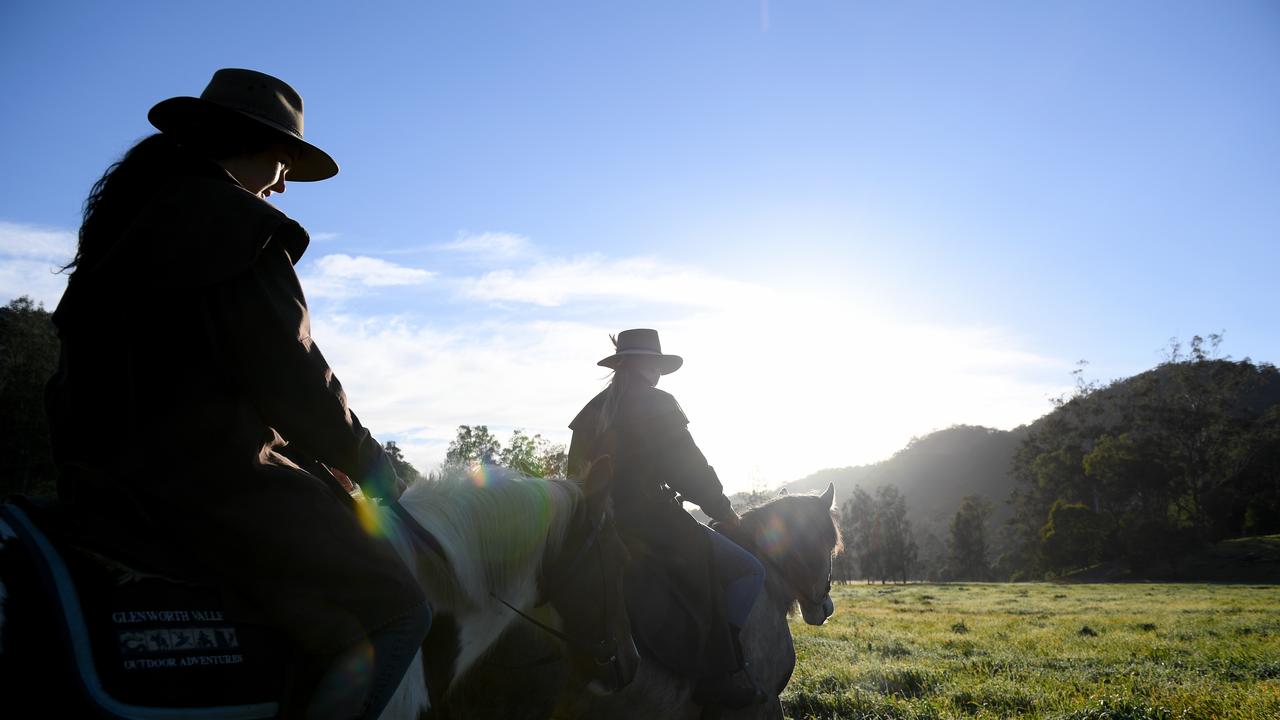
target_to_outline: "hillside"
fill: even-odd
[[[895,486],[905,499],[907,518],[919,543],[924,570],[944,552],[950,523],[965,496],[979,495],[990,501],[987,560],[1001,563],[1001,572],[1037,577],[1100,561],[1117,561],[1120,565],[1095,565],[1096,579],[1108,579],[1134,564],[1153,579],[1176,579],[1180,575],[1212,581],[1276,578],[1275,567],[1230,562],[1233,553],[1267,557],[1257,540],[1211,545],[1211,551],[1195,552],[1216,540],[1280,533],[1280,373],[1274,365],[1208,357],[1196,337],[1191,358],[1179,357],[1148,371],[1101,386],[1084,383],[1052,411],[1031,424],[1008,431],[961,425],[914,439],[893,457],[873,465],[827,469],[785,485],[787,492],[812,492],[834,483],[838,504],[847,500],[858,486],[871,493],[880,485]],[[1158,569],[1154,566],[1180,556],[1177,568]],[[1051,522],[1055,506],[1064,506],[1057,526]],[[1020,491],[1016,506],[1008,502],[1015,487]],[[1015,460],[1025,485],[1015,481]]]
[[[894,485],[902,492],[907,502],[908,518],[918,530],[938,531],[945,528],[965,495],[982,495],[992,502],[993,520],[1002,521],[1010,512],[1004,502],[1015,485],[1010,470],[1012,458],[1028,431],[1025,427],[1009,431],[973,426],[957,426],[911,440],[908,446],[887,460],[871,465],[823,470],[786,485],[787,492],[806,492],[823,489],[829,481],[835,485],[837,503],[843,502],[858,485],[869,491],[880,485]]]

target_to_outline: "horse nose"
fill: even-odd
[[[834,612],[834,604],[832,600],[829,595],[823,599],[823,610],[825,617],[830,617]]]

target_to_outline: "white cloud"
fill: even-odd
[[[45,260],[57,262],[59,266],[70,260],[74,254],[77,242],[75,233],[71,231],[0,221],[0,257]]]
[[[57,304],[66,285],[66,275],[58,273],[58,269],[74,256],[76,247],[76,235],[71,231],[0,221],[0,303],[25,295],[51,308]]]
[[[453,242],[442,245],[441,249],[485,258],[491,260],[503,261],[529,257],[533,252],[533,247],[527,238],[518,234],[495,232],[488,232],[477,234],[462,234]]]
[[[330,254],[306,265],[304,286],[309,297],[337,299],[347,298],[365,294],[368,288],[380,288],[423,284],[437,274],[426,270],[398,265],[381,259],[364,256],[352,256],[344,254]]]
[[[518,302],[556,308],[577,301],[607,299],[654,304],[671,304],[702,307],[724,307],[745,296],[750,297],[760,289],[740,282],[714,276],[696,269],[669,265],[645,258],[611,260],[593,256],[582,258],[544,261],[522,270],[501,270],[463,281],[463,293],[470,298],[493,302]]]

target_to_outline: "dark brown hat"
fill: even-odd
[[[285,141],[297,150],[297,156],[289,168],[288,181],[318,181],[337,175],[338,165],[328,154],[303,139],[303,102],[299,94],[286,83],[270,75],[246,69],[219,69],[199,97],[175,97],[160,102],[149,111],[148,119],[158,129],[179,139],[201,139],[240,132],[267,131]]]
[[[662,353],[658,333],[652,329],[633,329],[623,331],[613,338],[616,353],[601,360],[596,364],[616,370],[625,357],[645,356],[657,358],[660,373],[664,375],[674,372],[682,366],[683,360],[681,356]]]

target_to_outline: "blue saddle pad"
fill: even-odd
[[[71,687],[78,689],[93,711],[111,717],[247,720],[277,716],[288,654],[280,633],[228,609],[236,605],[218,588],[143,572],[81,543],[61,537],[56,524],[41,519],[42,511],[28,503],[0,504],[0,519],[15,531],[56,619],[39,627],[35,643],[60,646]]]

